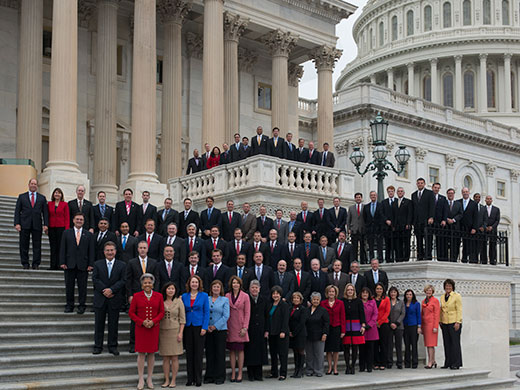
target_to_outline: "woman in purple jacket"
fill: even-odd
[[[365,344],[360,346],[360,354],[359,358],[360,372],[364,372],[366,368],[367,373],[372,371],[374,360],[374,353],[375,343],[379,338],[377,325],[378,313],[378,309],[375,301],[374,300],[370,289],[366,287],[363,287],[360,294],[364,306],[366,325],[366,330],[364,334],[365,338]]]

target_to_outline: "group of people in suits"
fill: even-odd
[[[335,163],[335,157],[333,152],[329,151],[329,144],[324,142],[322,151],[315,150],[315,145],[313,141],[308,142],[308,147],[305,147],[305,140],[299,137],[297,146],[292,142],[293,134],[288,132],[284,140],[279,134],[281,132],[277,126],[273,128],[271,138],[264,134],[262,126],[257,126],[256,133],[251,139],[251,145],[249,145],[249,137],[242,137],[239,133],[234,133],[234,142],[230,144],[224,143],[222,146],[223,152],[218,146],[214,146],[211,150],[209,143],[204,145],[205,152],[200,156],[198,148],[193,150],[193,157],[189,159],[186,174],[194,173],[217,166],[243,160],[251,156],[260,155],[265,155],[306,163],[328,167],[334,167]]]

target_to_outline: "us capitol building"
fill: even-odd
[[[407,147],[412,156],[403,174],[390,174],[385,183],[404,187],[408,197],[414,190],[416,177],[423,176],[429,184],[442,182],[442,192],[452,186],[458,195],[463,185],[483,195],[491,194],[502,215],[500,230],[508,232],[510,265],[520,266],[520,115],[520,2],[505,0],[369,0],[352,30],[358,47],[358,57],[344,68],[333,92],[332,72],[341,52],[336,47],[335,25],[353,14],[357,7],[342,0],[0,0],[0,157],[33,159],[44,195],[59,185],[70,200],[78,183],[85,185],[92,201],[98,189],[106,191],[109,204],[121,198],[121,189],[149,190],[156,205],[169,193],[178,209],[183,197],[190,196],[200,209],[206,195],[216,195],[216,206],[222,207],[226,198],[251,201],[254,211],[263,203],[272,214],[277,206],[285,211],[298,207],[300,199],[315,202],[319,195],[331,203],[333,196],[341,196],[344,205],[352,204],[354,192],[377,189],[375,178],[358,176],[347,156],[358,146],[369,157],[372,150],[369,123],[379,111],[390,123],[387,146],[391,157],[401,144]],[[310,141],[330,142],[337,158],[335,168],[319,168],[260,156],[190,176],[183,176],[192,150],[232,142],[235,131],[250,138],[260,125],[268,135],[274,126]],[[512,306],[504,329],[520,330],[520,279],[515,267],[508,268],[508,283],[493,267],[485,273],[477,286],[468,282],[463,295],[502,298]],[[314,60],[318,82],[318,100],[299,99],[298,85],[303,73],[302,62]],[[497,334],[496,321],[488,322]]]

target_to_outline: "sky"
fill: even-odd
[[[337,48],[342,49],[343,53],[342,56],[336,64],[333,75],[334,84],[339,77],[342,71],[348,63],[355,59],[357,52],[357,48],[354,40],[352,36],[352,28],[355,21],[360,15],[363,7],[367,2],[369,0],[345,0],[352,4],[358,6],[357,11],[347,19],[343,19],[340,23],[336,25],[336,36],[339,38],[337,42]],[[304,68],[304,74],[299,85],[299,95],[304,98],[311,99],[317,99],[317,75],[313,61],[308,61],[303,64]]]

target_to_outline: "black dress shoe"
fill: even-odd
[[[416,369],[419,367],[416,365],[412,365],[412,369]]]
[[[215,384],[218,385],[223,385],[224,383],[224,381],[216,381]]]
[[[372,371],[371,367],[370,369],[369,367],[367,370],[368,373],[371,373]]]
[[[33,265],[32,268],[34,270],[39,270],[39,266],[37,265]]]
[[[116,349],[112,349],[114,350],[109,350],[109,354],[110,353],[115,356],[119,356],[120,354],[118,350]]]
[[[442,369],[447,369],[451,367],[449,366],[445,365],[440,368]]]
[[[193,382],[188,382],[187,381],[186,386],[192,386],[193,384]]]
[[[64,311],[64,313],[71,313],[73,312],[73,308],[67,307],[66,307]]]
[[[267,378],[271,379],[278,378],[278,375],[274,375],[272,374],[267,377]]]
[[[84,314],[86,309],[83,307],[82,308],[78,308],[77,314],[81,315]]]
[[[97,355],[102,353],[102,349],[95,348],[92,353],[92,354]]]
[[[201,387],[201,382],[198,382],[194,385],[197,387]]]
[[[134,346],[130,346],[129,349],[129,353],[135,353],[135,347]]]
[[[411,368],[411,365],[409,364],[405,364],[405,368]]]
[[[206,378],[208,379],[204,379],[203,382],[205,384],[215,383],[215,380],[214,379]],[[232,381],[234,381],[233,379]]]
[[[457,366],[451,366],[450,369],[453,370],[457,370],[460,368]]]
[[[29,270],[30,268],[30,266],[28,265],[23,265],[23,269],[25,270]]]
[[[397,365],[398,370],[399,369],[403,369],[403,366],[401,365]]]

